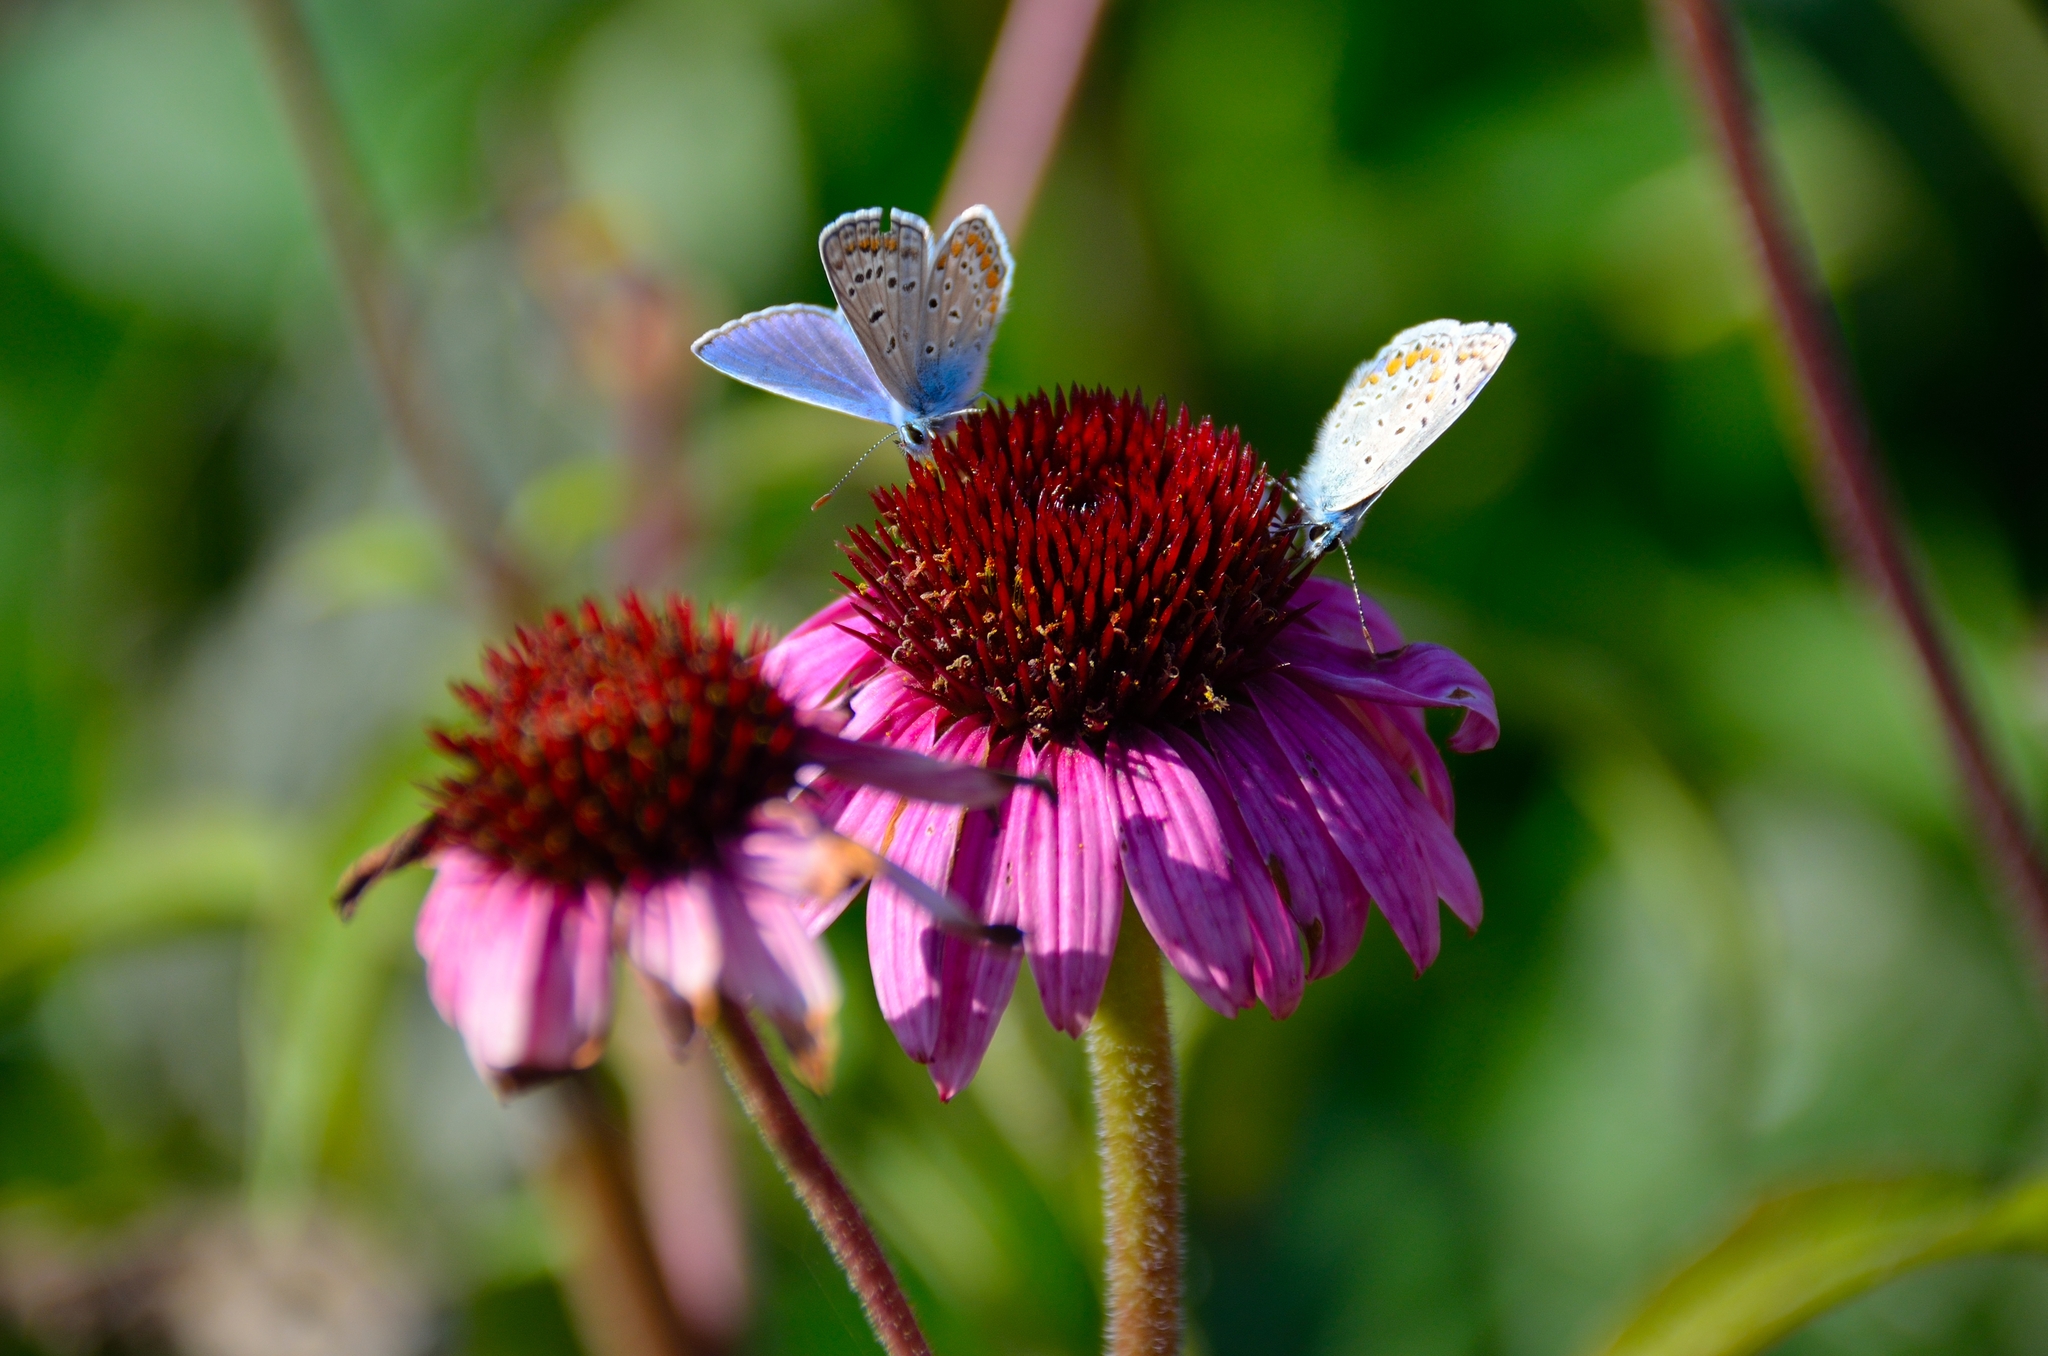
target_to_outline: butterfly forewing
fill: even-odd
[[[993,341],[1009,292],[1014,266],[1004,237],[989,208],[976,206],[962,213],[951,225],[935,251],[922,305],[924,320],[918,357],[925,414],[955,413],[979,395]]]
[[[900,210],[892,212],[888,230],[883,229],[883,210],[875,208],[845,214],[826,227],[820,237],[820,253],[828,280],[847,322],[886,391],[914,414],[919,414],[919,355],[925,323],[924,295],[929,271],[929,228],[922,218]]]
[[[868,360],[841,315],[820,307],[795,304],[749,314],[699,338],[691,348],[703,361],[724,374],[777,394],[881,423],[896,424],[903,418],[901,407],[882,389]]]
[[[1355,372],[1319,430],[1314,451],[1297,484],[1297,493],[1312,520],[1328,521],[1366,504],[1390,485],[1461,414],[1499,366],[1516,336],[1508,325],[1437,320],[1405,330]]]

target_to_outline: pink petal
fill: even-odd
[[[941,942],[938,1038],[928,1068],[941,1099],[950,1101],[974,1077],[1013,992],[1022,954],[1017,948],[988,946],[946,935]],[[997,811],[969,811],[962,822],[949,889],[972,906],[986,898],[984,921],[1016,923],[1016,915],[983,890],[990,876],[998,838]],[[1012,797],[1011,807],[1042,797]]]
[[[1042,751],[1032,749],[1027,739],[1018,756],[1018,774],[1049,778],[1058,791],[1057,800],[1032,792],[1013,795],[1006,808],[997,889],[1006,899],[1005,911],[1020,924],[1045,1012],[1052,1025],[1072,1036],[1081,1035],[1099,1003],[1115,947],[1122,912],[1123,874],[1117,849],[1117,793],[1104,763],[1086,747],[1050,744]]]
[[[846,630],[866,631],[869,624],[855,611],[851,597],[841,597],[812,616],[761,657],[760,672],[796,708],[824,707],[842,690],[859,683],[880,670],[885,660],[865,641]]]
[[[854,692],[850,700],[852,717],[841,733],[845,738],[880,739],[893,745],[904,746],[904,741],[896,736],[923,716],[941,710],[934,701],[909,685],[899,670],[889,668]]]
[[[504,1092],[543,1076],[589,1066],[600,1054],[611,1016],[611,913],[609,892],[597,886],[588,890],[530,878],[460,849],[443,852],[416,926],[416,944],[427,963],[429,990],[438,1011],[462,1036],[474,1064],[487,1080]]]
[[[1173,747],[1151,731],[1139,728],[1110,739],[1106,757],[1118,795],[1121,831],[1120,854],[1125,879],[1141,917],[1168,959],[1204,1002],[1229,1017],[1250,1006],[1256,996],[1253,974],[1256,947],[1219,824],[1204,787]]]
[[[688,1004],[698,1023],[708,1022],[713,1014],[724,956],[719,931],[704,872],[698,871],[683,877],[661,881],[641,891],[624,893],[620,904],[625,913],[627,954],[636,967]]]
[[[867,909],[870,961],[879,1007],[906,1053],[920,1063],[930,1063],[936,1051],[939,1037],[941,974],[945,937],[926,910],[885,879],[871,884]],[[848,832],[847,836],[887,856],[907,872],[926,881],[949,880],[963,816],[958,808],[924,802],[903,802],[891,828],[873,841]],[[978,762],[987,753],[987,726],[957,720],[933,745],[938,756]]]
[[[1371,730],[1403,770],[1420,781],[1425,796],[1446,825],[1455,827],[1455,793],[1447,767],[1428,734],[1419,709],[1346,698],[1347,709]]]
[[[1349,581],[1323,576],[1312,576],[1303,582],[1291,600],[1291,606],[1310,608],[1295,625],[1308,627],[1338,642],[1365,651],[1358,617],[1362,608],[1375,650],[1383,652],[1399,648],[1404,644],[1401,632],[1389,615],[1370,595],[1356,593]]]
[[[878,787],[913,799],[955,805],[987,807],[999,804],[1015,789],[1015,780],[985,768],[927,756],[877,741],[840,737],[813,730],[800,731],[795,749],[802,760],[824,766],[838,782]]]
[[[1469,662],[1445,647],[1420,642],[1372,657],[1309,629],[1296,626],[1284,629],[1272,642],[1268,653],[1281,662],[1290,676],[1366,700],[1405,706],[1461,707],[1467,712],[1449,741],[1457,752],[1474,752],[1493,747],[1499,736],[1498,716],[1491,687]]]
[[[1434,883],[1401,787],[1415,793],[1414,785],[1390,769],[1366,734],[1284,676],[1264,675],[1248,683],[1253,700],[1335,842],[1352,866],[1419,969],[1434,961],[1440,940]]]
[[[872,785],[848,786],[831,779],[831,786],[821,795],[820,818],[841,835],[887,856],[891,834],[906,801],[894,791]],[[929,754],[937,746],[937,725],[944,713],[927,700],[917,706],[896,708],[904,715],[916,711],[912,720],[889,737],[891,743],[914,753]],[[829,900],[808,901],[801,907],[814,936],[830,926],[859,893],[859,886]],[[876,708],[863,712],[857,708],[852,730]],[[885,675],[876,685],[890,680],[894,675]]]
[[[1224,839],[1233,878],[1246,907],[1246,916],[1255,944],[1253,975],[1255,992],[1276,1019],[1290,1015],[1300,1003],[1305,983],[1300,939],[1258,850],[1238,812],[1231,790],[1211,754],[1192,735],[1168,728],[1163,735],[1202,784]]]
[[[1248,703],[1235,703],[1224,715],[1202,717],[1201,728],[1215,754],[1243,821],[1259,851],[1284,884],[1288,909],[1309,942],[1309,977],[1319,978],[1337,971],[1356,953],[1369,915],[1370,901],[1364,886],[1338,851],[1286,754],[1278,747],[1259,712]]]
[[[808,930],[787,897],[744,880],[724,870],[708,869],[699,872],[717,929],[724,959],[720,986],[725,994],[773,1018],[788,1036],[793,1030],[819,1034],[829,1025],[841,1002],[841,990],[830,957]]]

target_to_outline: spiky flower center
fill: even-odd
[[[1226,707],[1236,686],[1265,667],[1264,646],[1289,619],[1288,602],[1309,568],[1290,544],[1296,520],[1272,489],[1263,464],[1236,434],[1135,398],[1079,390],[968,415],[951,436],[936,443],[930,463],[911,465],[908,485],[876,492],[880,524],[852,532],[848,554],[858,575],[856,604],[876,627],[876,642],[919,688],[956,715],[986,719],[1001,732],[1096,744],[1121,722],[1181,722]]]
[[[656,613],[628,594],[616,619],[587,602],[576,620],[557,612],[538,628],[521,628],[503,649],[486,650],[484,685],[458,684],[456,694],[477,719],[476,729],[434,731],[435,743],[466,766],[437,785],[437,837],[533,874],[571,883],[673,874],[708,858],[716,838],[737,828],[755,804],[788,790],[796,770],[794,717],[784,700],[758,676],[728,617],[714,613],[702,627],[689,604],[676,599]]]

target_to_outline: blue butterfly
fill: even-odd
[[[794,399],[895,427],[900,441],[914,454],[928,455],[929,442],[978,400],[994,337],[1008,298],[1015,266],[1003,233],[991,209],[977,205],[960,214],[933,248],[929,224],[915,214],[893,209],[886,231],[882,208],[845,213],[823,229],[819,252],[839,309],[796,303],[748,314],[697,338],[691,350],[710,366],[738,380]]]

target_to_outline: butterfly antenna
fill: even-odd
[[[1348,544],[1340,537],[1337,543],[1345,563],[1352,586],[1362,634],[1369,654],[1376,657],[1377,652],[1372,639],[1363,608],[1362,595],[1348,550]]]
[[[842,488],[871,453],[896,434],[892,433],[885,434],[861,454],[853,464],[827,492],[815,500],[811,506],[812,511],[818,511]]]

